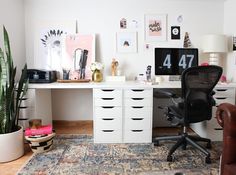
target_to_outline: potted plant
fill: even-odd
[[[18,125],[20,108],[23,97],[26,93],[28,85],[27,74],[27,65],[25,65],[18,83],[17,84],[15,79],[16,73],[16,67],[14,66],[12,57],[8,34],[4,26],[3,28],[4,44],[4,50],[0,48],[0,90],[0,156],[0,162],[5,162],[10,161],[16,159],[20,157],[24,154],[24,150],[23,129],[22,127]]]

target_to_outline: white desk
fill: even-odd
[[[128,81],[123,83],[119,82],[110,82],[92,83],[94,82],[86,83],[61,83],[39,84],[29,84],[29,88],[31,89],[35,89],[35,111],[37,118],[42,118],[43,122],[43,124],[48,124],[52,123],[52,109],[51,90],[56,89],[93,89],[93,93],[95,89],[118,89],[123,90],[121,94],[127,93],[124,91],[131,89],[142,89],[153,90],[153,88],[181,88],[181,83],[179,82],[164,82],[157,84],[153,85],[149,85],[135,82],[131,81]],[[216,87],[220,89],[231,88],[235,91],[236,83],[231,83],[229,84],[218,84]],[[196,132],[202,136],[206,132],[202,132],[203,128],[200,126],[195,126],[197,127],[193,127],[195,132]],[[124,106],[126,98],[122,94],[122,99],[121,100],[123,108],[124,108],[122,113],[124,113],[125,107]],[[149,133],[148,138],[143,142],[151,142],[151,136]],[[150,115],[152,116],[152,102],[153,100],[151,96],[150,98],[151,102],[150,107],[151,107],[151,111]],[[149,122],[150,127],[152,127],[152,120],[150,120],[150,124]],[[95,100],[94,93],[93,95],[93,101],[95,101],[94,98]],[[138,140],[135,142],[142,142],[142,140]],[[231,98],[235,100],[235,95]],[[109,140],[108,140],[104,142],[113,142]],[[93,102],[93,106],[95,106],[95,103]],[[227,100],[222,102],[228,102]],[[116,141],[119,142],[123,142],[121,141]],[[220,99],[222,100],[222,98],[218,98]]]

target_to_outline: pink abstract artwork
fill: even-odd
[[[91,72],[90,67],[91,63],[95,61],[95,39],[94,35],[88,34],[89,35],[75,34],[73,35],[67,35],[65,41],[65,54],[63,62],[64,67],[71,70],[72,71],[77,71],[79,74],[79,79],[91,79]]]

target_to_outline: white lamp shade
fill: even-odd
[[[207,35],[203,36],[203,41],[202,46],[204,54],[205,53],[224,53],[228,51],[227,42],[227,37],[224,35],[212,34]]]

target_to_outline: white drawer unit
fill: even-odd
[[[124,115],[127,116],[124,118],[147,118],[151,116],[152,116],[152,111],[151,113],[152,109],[151,106],[127,106],[125,107],[125,111]]]
[[[122,113],[122,90],[120,89],[94,89],[93,92],[94,109],[93,107],[94,114],[93,112],[94,118],[94,142],[97,143],[122,143],[122,120],[123,122]]]
[[[19,123],[25,130],[28,126],[29,128],[29,120],[33,118],[35,118],[35,90],[33,89],[28,89],[27,93],[26,94],[23,98],[22,100],[20,109],[19,114]]]
[[[122,130],[108,129],[96,129],[94,133],[94,142],[97,143],[122,143]]]
[[[125,89],[124,92],[124,129],[123,136],[125,144],[126,143],[151,143],[152,139],[152,109],[153,93],[152,89]]]
[[[150,97],[148,98],[149,97],[142,98],[138,98],[134,97],[136,98],[125,98],[124,105],[127,106],[140,107],[147,106],[151,106],[152,104],[152,100],[151,102]]]
[[[133,98],[143,98],[152,96],[153,90],[151,89],[128,89],[124,91],[124,98],[130,98],[128,97]]]
[[[126,117],[124,121],[125,122],[125,126],[124,130],[133,130],[146,129],[150,129],[151,127],[151,121],[152,121],[150,117],[134,117],[130,118]]]
[[[150,137],[152,136],[150,136],[152,132],[152,130],[150,130],[135,129],[131,130],[125,130],[124,141],[124,143],[151,143],[151,139]]]
[[[94,113],[96,116],[96,118],[111,118],[109,117],[116,118],[120,118],[122,115],[122,107],[120,106],[98,106],[94,107]]]
[[[122,89],[94,89],[93,92],[94,98],[122,98]]]
[[[108,106],[112,107],[117,106],[122,106],[122,99],[120,97],[116,98],[110,97],[112,98],[104,98],[100,97],[102,98],[95,98],[94,101],[95,106],[101,106],[106,107],[106,106],[110,107]]]

